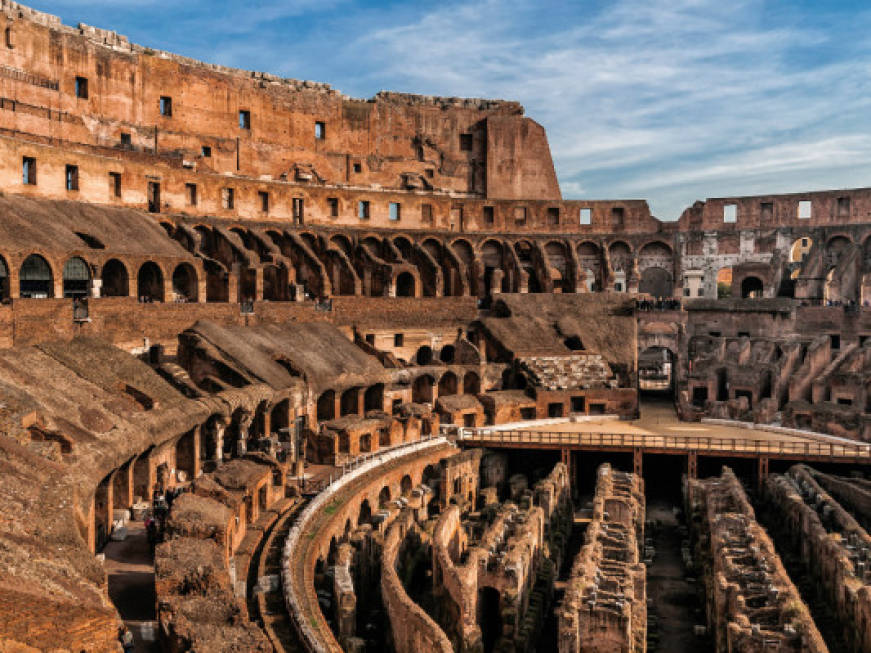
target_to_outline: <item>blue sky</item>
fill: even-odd
[[[523,102],[528,115],[546,127],[565,198],[645,198],[660,219],[676,219],[691,202],[707,197],[871,186],[871,7],[862,2],[727,0],[600,0],[557,3],[532,0],[502,0],[359,3],[346,0],[188,0],[171,4],[161,0],[32,0],[26,4],[61,16],[66,25],[81,22],[122,32],[134,42],[221,64],[326,82],[351,96],[368,97],[383,89],[438,95],[506,98]]]

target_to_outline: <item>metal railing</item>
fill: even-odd
[[[481,428],[456,427],[444,426],[442,432],[459,441],[516,444],[544,444],[586,448],[653,449],[662,449],[691,452],[709,451],[714,452],[833,458],[861,458],[871,460],[871,446],[858,443],[854,445],[850,444],[807,440],[807,441],[715,437],[705,436],[677,436],[629,433],[583,433],[521,430],[500,430]]]

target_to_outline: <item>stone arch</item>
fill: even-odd
[[[422,366],[431,364],[433,360],[433,352],[431,347],[427,345],[422,345],[417,351],[415,355],[415,361],[417,364]]]
[[[357,520],[357,526],[367,523],[371,520],[372,516],[372,510],[371,505],[368,499],[364,499],[360,504]]]
[[[494,239],[489,239],[482,244],[480,252],[480,257],[483,267],[483,294],[486,296],[491,295],[494,289],[504,293],[510,292],[510,278],[504,263],[504,249],[502,243]],[[501,279],[497,281],[498,277],[497,272],[501,273]]]
[[[21,298],[50,298],[54,296],[54,285],[53,280],[54,276],[50,265],[44,257],[38,254],[31,254],[22,263],[19,274],[19,292]]]
[[[411,477],[408,473],[401,478],[400,484],[400,491],[403,496],[408,496],[413,488],[413,482]]]
[[[466,373],[463,379],[463,394],[468,394],[477,395],[480,391],[480,376],[474,370]]]
[[[329,421],[335,419],[335,390],[329,389],[325,391],[318,397],[316,411],[316,416],[318,421]]]
[[[102,286],[101,291],[101,295],[107,297],[125,297],[129,295],[129,276],[127,268],[121,260],[117,259],[110,259],[103,264],[101,274]]]
[[[568,246],[563,241],[553,240],[547,243],[544,248],[548,266],[554,286],[554,291],[568,292],[572,290],[572,273],[571,266],[572,260],[569,255]]]
[[[64,265],[62,273],[63,289],[63,296],[66,298],[81,298],[89,296],[91,277],[91,270],[89,265],[83,258],[75,256],[68,259]]]
[[[193,266],[189,263],[184,262],[177,265],[173,272],[172,279],[172,288],[175,301],[188,302],[194,302],[198,301],[198,279],[196,271]]]
[[[614,272],[620,271],[624,272],[628,275],[632,267],[632,248],[624,241],[617,241],[610,243],[608,250],[611,267]]]
[[[440,360],[444,363],[449,364],[453,363],[455,358],[456,352],[455,346],[451,344],[447,344],[441,349],[439,356]]]
[[[544,286],[543,281],[539,276],[537,272],[534,260],[535,256],[535,249],[532,243],[524,239],[514,242],[514,250],[521,267],[528,274],[527,289],[529,293],[539,293],[544,291]]]
[[[763,297],[764,286],[762,280],[755,276],[746,276],[741,283],[741,298],[759,298]]]
[[[456,395],[458,388],[458,380],[456,375],[451,371],[446,371],[440,378],[438,384],[438,392],[439,396],[443,396]]]
[[[639,293],[648,294],[656,298],[665,297],[671,297],[673,293],[673,282],[671,273],[667,270],[660,267],[648,267],[641,272],[641,276],[639,284]]]
[[[383,411],[384,407],[384,384],[380,383],[371,386],[364,392],[364,407],[366,412],[371,411]]]
[[[417,285],[415,277],[409,271],[403,271],[396,277],[396,297],[417,297]]]
[[[842,254],[853,242],[846,236],[841,234],[837,234],[832,236],[827,240],[825,248],[825,263],[826,269],[837,266]]]
[[[597,244],[591,241],[582,241],[576,248],[579,264],[585,277],[580,281],[589,293],[602,289],[602,281],[601,277],[602,261],[601,249]]]
[[[164,302],[164,277],[161,268],[154,261],[146,261],[139,269],[137,277],[137,294],[140,301],[151,302]]]
[[[330,242],[342,251],[346,256],[351,257],[353,253],[353,247],[349,238],[343,234],[337,234],[330,237]]]
[[[340,398],[340,416],[359,414],[359,388],[355,387],[351,387],[343,392]]]
[[[805,258],[813,246],[813,239],[809,236],[802,235],[794,240],[789,250],[789,263],[799,264],[804,262]]]
[[[378,503],[379,507],[385,507],[392,499],[391,491],[389,485],[386,485],[381,488],[378,498]]]
[[[423,374],[415,379],[412,385],[412,401],[416,403],[428,404],[433,402],[433,389],[435,382],[433,377],[427,374]]]

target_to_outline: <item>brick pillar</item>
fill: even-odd
[[[270,435],[271,431],[271,411],[265,407],[263,417],[263,436],[265,437]]]
[[[633,450],[633,473],[638,476],[642,476],[643,472],[643,458],[642,449],[636,446]]]
[[[88,549],[92,554],[96,554],[95,512],[96,498],[94,494],[91,498],[85,518],[86,522],[86,542]]]
[[[239,287],[239,268],[238,264],[234,264],[231,271],[228,274],[228,303],[238,303],[239,301],[238,293]]]
[[[766,480],[769,474],[769,458],[765,456],[760,456],[758,460],[757,487],[757,491],[761,492],[763,488],[765,480]]]
[[[204,267],[200,266],[198,273],[197,287],[198,299],[198,303],[206,303],[207,299],[207,275]]]
[[[697,465],[697,452],[693,451],[689,451],[687,458],[687,477],[691,479],[696,479],[698,474]]]
[[[357,395],[358,401],[357,414],[362,417],[365,413],[365,388],[360,388]]]
[[[201,426],[197,425],[193,430],[193,478],[197,478],[202,475],[201,444],[202,441]]]
[[[262,267],[255,268],[255,301],[263,301],[264,283],[264,272]]]

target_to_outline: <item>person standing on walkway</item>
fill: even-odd
[[[119,638],[121,642],[124,653],[129,653],[134,650],[135,645],[134,638],[132,633],[126,626],[122,626],[121,631]]]

